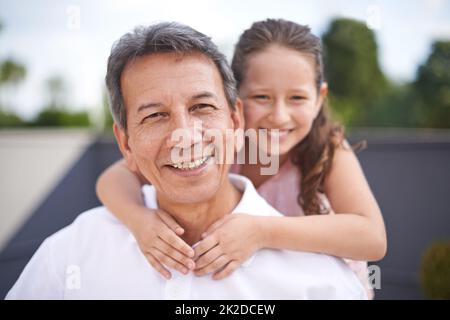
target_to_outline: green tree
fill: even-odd
[[[0,62],[0,86],[9,85],[16,85],[25,79],[26,73],[26,68],[21,64],[17,62],[10,58],[7,59],[7,60]]]
[[[438,241],[431,244],[426,250],[422,258],[422,261],[420,269],[420,281],[422,289],[428,298],[433,299],[450,299],[450,241],[446,240]]]
[[[48,99],[47,105],[41,110],[30,124],[33,126],[54,127],[85,127],[90,125],[90,121],[88,113],[84,111],[74,112],[69,110],[66,104],[67,98],[67,84],[63,77],[59,75],[53,75],[46,80],[45,83]]]
[[[51,127],[86,127],[90,125],[89,117],[87,112],[83,111],[75,112],[71,112],[66,110],[60,109],[50,108],[46,108],[41,110],[31,124],[32,126]]]
[[[8,110],[8,105],[4,102],[5,95],[5,91],[9,89],[10,90],[16,86],[22,81],[23,81],[26,75],[26,70],[24,66],[10,58],[4,61],[0,61],[0,90],[2,94],[0,97],[0,128],[9,127],[13,127],[22,126],[26,124],[17,114],[13,112]]]
[[[67,86],[65,81],[60,75],[55,75],[48,78],[45,83],[49,101],[47,107],[53,109],[61,109],[65,108],[66,99],[67,91]]]
[[[11,89],[15,87],[26,78],[26,69],[24,65],[16,61],[12,58],[8,58],[5,60],[0,62],[0,90],[2,94],[0,97],[0,128],[7,127],[22,126],[26,124],[18,115],[11,111],[5,110],[8,107],[4,101],[4,95],[6,90]],[[3,25],[0,20],[0,33],[3,29]]]
[[[20,118],[19,116],[12,112],[4,111],[0,109],[0,128],[11,127],[25,126],[26,125],[25,121]]]
[[[369,118],[370,109],[374,107],[376,101],[385,94],[388,87],[388,82],[379,65],[377,43],[374,33],[364,23],[350,19],[339,18],[332,21],[328,29],[322,37],[326,59],[325,70],[330,89],[330,98],[332,106],[345,123],[355,125],[365,125]]]
[[[433,43],[431,52],[425,63],[419,67],[417,74],[416,80],[413,85],[416,94],[418,99],[417,117],[421,119],[420,125],[427,127],[444,128],[450,128],[450,41],[437,41]]]

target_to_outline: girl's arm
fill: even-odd
[[[97,181],[96,189],[97,195],[102,203],[133,233],[139,245],[141,250],[151,265],[166,278],[170,278],[171,274],[163,265],[179,270],[181,273],[186,273],[195,267],[195,262],[191,259],[195,251],[178,236],[184,233],[183,229],[170,215],[163,211],[146,208],[144,202],[141,190],[142,185],[147,183],[145,178],[138,172],[132,172],[127,166],[125,160],[119,160],[104,171]]]
[[[265,235],[265,246],[272,248],[280,248],[324,253],[354,260],[376,261],[382,259],[386,255],[387,245],[385,227],[380,209],[371,191],[358,160],[352,150],[340,148],[336,150],[331,171],[325,181],[325,192],[335,214],[307,216],[301,217],[289,217],[278,219],[270,217],[262,224]]]
[[[355,260],[374,261],[382,259],[386,252],[387,244],[384,224],[381,212],[367,182],[359,162],[352,150],[340,148],[336,150],[331,171],[325,182],[325,192],[335,214],[294,217],[263,217],[243,215],[229,215],[212,225],[206,233],[204,239],[195,249],[197,257],[202,256],[197,261],[196,273],[201,275],[220,270],[213,275],[217,279],[224,278],[232,272],[256,250],[262,248],[284,249],[322,253]],[[227,262],[222,256],[227,255]],[[244,240],[246,245],[242,246]]]
[[[137,207],[141,208],[144,207],[144,200],[141,192],[141,188],[146,182],[144,177],[139,173],[133,172],[128,168],[124,159],[121,159],[106,169],[100,176],[97,181],[96,188],[97,195],[101,202],[120,220],[130,229],[132,229],[141,216],[133,209]]]

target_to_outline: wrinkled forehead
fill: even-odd
[[[158,53],[137,57],[127,63],[121,75],[121,88],[127,110],[129,112],[135,111],[139,105],[156,102],[170,104],[189,98],[197,93],[206,91],[214,94],[220,101],[225,101],[225,96],[222,79],[216,65],[211,59],[204,55],[199,53],[182,54],[176,53]]]

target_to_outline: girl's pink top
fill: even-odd
[[[301,206],[298,204],[297,197],[300,192],[300,183],[301,175],[300,170],[291,163],[291,161],[287,161],[279,170],[278,174],[272,176],[258,187],[257,190],[262,197],[270,204],[281,213],[287,216],[304,216],[304,212]],[[369,299],[372,299],[374,294],[369,284],[368,277],[368,267],[366,261],[356,261],[348,259],[343,259],[355,273],[367,291]],[[330,214],[335,214],[325,194],[319,193],[319,196],[326,207],[330,209]],[[231,168],[230,172],[239,174],[241,169],[240,165],[234,164]]]

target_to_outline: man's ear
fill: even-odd
[[[235,106],[235,110],[232,111],[231,115],[235,132],[235,152],[239,152],[243,146],[245,141],[244,138],[244,134],[245,122],[243,110],[243,103],[241,99],[237,98]]]
[[[114,122],[113,127],[114,134],[120,150],[126,162],[127,167],[131,170],[135,172],[139,171],[135,162],[134,157],[129,146],[128,142],[129,138],[127,134],[124,129],[121,128],[115,123]]]
[[[233,110],[232,111],[231,115],[234,127],[233,129],[244,129],[245,125],[245,122],[243,112],[243,103],[241,99],[237,97],[235,105],[235,109]]]
[[[319,89],[317,102],[316,103],[316,112],[315,117],[317,116],[320,111],[323,104],[327,97],[328,93],[328,84],[325,82],[323,82],[320,87]]]

